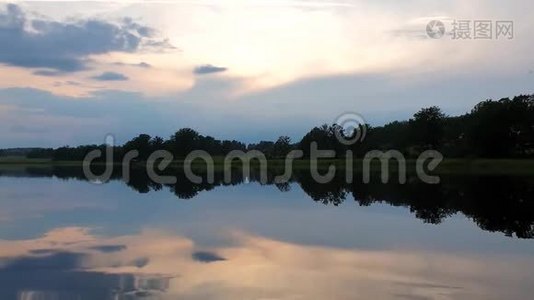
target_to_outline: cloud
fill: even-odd
[[[201,251],[199,251],[192,254],[192,258],[197,261],[205,263],[209,263],[213,262],[222,261],[226,260],[226,259],[213,252]]]
[[[124,245],[100,245],[98,246],[94,246],[89,249],[94,250],[104,253],[110,253],[119,252],[124,250],[128,248]]]
[[[90,78],[101,81],[123,81],[128,80],[128,77],[120,73],[112,72],[105,72],[101,74]]]
[[[114,52],[125,52],[129,53],[136,52],[148,44],[152,49],[156,44],[160,47],[170,47],[167,41],[163,42],[153,39],[156,34],[154,29],[141,25],[126,18],[117,23],[93,19],[62,22],[45,19],[29,19],[26,13],[18,6],[14,4],[7,4],[4,11],[0,11],[0,62],[9,65],[28,68],[43,68],[48,70],[41,70],[36,72],[37,75],[52,76],[54,71],[59,72],[72,72],[86,69],[89,61],[89,56]]]
[[[151,68],[151,65],[145,62],[141,62],[141,63],[136,64],[136,66],[144,68]]]
[[[151,66],[150,64],[145,62],[135,63],[129,63],[117,62],[113,64],[119,66],[131,66],[143,68],[152,68],[152,64]]]
[[[209,64],[205,64],[207,65],[202,65],[195,68],[194,70],[194,74],[201,75],[215,73],[224,72],[228,69],[224,67],[220,67]]]
[[[408,119],[422,107],[437,105],[450,115],[460,115],[470,110],[477,102],[490,98],[494,99],[526,93],[534,93],[532,86],[532,77],[520,72],[517,76],[469,73],[462,76],[454,76],[441,73],[427,74],[425,81],[413,76],[359,75],[328,76],[296,81],[290,84],[260,92],[231,96],[242,83],[239,79],[222,76],[206,76],[197,79],[192,88],[178,94],[153,96],[125,91],[97,91],[85,96],[75,97],[58,95],[38,89],[22,88],[0,89],[0,147],[31,146],[54,146],[100,143],[107,133],[113,133],[121,144],[143,132],[152,135],[169,136],[178,128],[191,127],[206,135],[241,140],[245,142],[256,142],[263,139],[275,139],[282,134],[298,139],[314,126],[332,122],[343,112],[355,112],[361,114],[373,126],[396,120]],[[137,74],[128,81],[113,82],[119,84],[136,84]],[[47,133],[31,133],[35,128],[45,128]],[[139,122],[139,120],[152,120],[149,122]],[[62,79],[60,83],[68,82]]]

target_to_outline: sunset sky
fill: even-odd
[[[14,2],[0,5],[0,147],[57,146],[103,142],[106,134],[114,134],[120,143],[142,133],[167,137],[180,127],[191,127],[206,135],[252,142],[287,135],[297,139],[313,126],[332,122],[343,112],[361,113],[371,125],[381,125],[389,121],[408,118],[421,107],[438,105],[448,114],[463,114],[480,101],[534,92],[534,20],[530,15],[534,7],[533,1],[522,0],[503,7],[503,1],[491,0],[462,1],[394,0],[365,1],[291,0],[252,0],[160,1]],[[450,35],[454,20],[513,21],[513,38],[497,37],[494,29],[492,39],[455,39]],[[446,35],[437,40],[427,36],[426,26],[433,19],[445,23]]]

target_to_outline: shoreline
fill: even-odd
[[[439,174],[449,174],[512,175],[534,175],[534,159],[444,159],[432,173]],[[27,167],[82,167],[82,161],[57,161],[38,159],[10,159],[0,158],[0,168]],[[325,170],[330,166],[334,166],[338,169],[345,170],[348,163],[345,159],[323,159],[318,162],[318,170]],[[283,170],[286,162],[282,159],[271,159],[266,161],[268,169],[275,170]],[[293,168],[299,170],[310,169],[310,160],[306,159],[293,160]],[[416,159],[406,159],[406,168],[408,173],[415,172]],[[172,169],[183,168],[185,160],[174,160],[167,168]],[[196,160],[191,163],[192,168],[196,170],[205,169],[205,162],[201,160]],[[363,159],[353,159],[352,163],[355,171],[362,170]],[[214,159],[214,166],[215,170],[224,170],[224,161],[221,159]],[[377,160],[371,161],[371,171],[380,171],[381,163]],[[391,171],[395,172],[399,165],[394,161],[390,161],[389,167]],[[145,162],[139,161],[132,164],[132,168],[141,168],[145,166]],[[253,160],[250,167],[256,168],[260,167],[258,162]],[[94,162],[92,166],[104,166],[105,162]],[[240,162],[234,161],[231,167],[240,167]],[[122,166],[122,162],[114,162],[113,166]]]

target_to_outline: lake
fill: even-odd
[[[224,183],[218,175],[214,183],[192,184],[179,175],[177,184],[163,185],[152,182],[143,172],[135,172],[127,184],[117,176],[107,183],[97,184],[84,180],[80,169],[68,167],[0,167],[0,299],[328,299],[529,299],[534,290],[534,177],[442,175],[440,184],[429,185],[408,176],[408,184],[370,182],[349,184],[338,178],[327,184],[316,184],[305,171],[295,173],[290,182],[283,184],[260,184],[255,176],[245,177],[236,174],[230,183]]]

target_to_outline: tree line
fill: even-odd
[[[190,128],[180,129],[167,139],[157,136],[153,137],[147,134],[141,134],[122,145],[113,147],[115,159],[119,161],[130,149],[139,151],[139,160],[146,160],[155,150],[166,150],[173,154],[175,158],[185,158],[192,150],[203,150],[214,156],[223,156],[234,150],[246,151],[258,150],[264,153],[267,158],[283,158],[292,150],[298,149],[303,151],[305,158],[309,156],[311,142],[316,142],[319,149],[334,150],[338,158],[343,157],[347,150],[352,150],[355,157],[361,157],[371,150],[385,150],[394,149],[400,151],[407,157],[415,157],[424,150],[434,149],[440,151],[445,157],[460,158],[534,158],[534,95],[522,95],[511,98],[504,98],[496,101],[488,100],[479,103],[469,112],[460,116],[448,116],[438,107],[434,106],[421,109],[408,120],[391,122],[383,126],[373,127],[367,124],[367,134],[365,140],[347,146],[339,142],[337,136],[340,134],[348,139],[354,136],[357,132],[347,132],[340,125],[334,124],[330,125],[326,124],[313,128],[295,143],[287,136],[281,136],[275,141],[263,141],[253,144],[247,144],[234,140],[220,140],[210,136],[205,136]],[[54,149],[33,149],[27,153],[27,158],[47,158],[59,161],[81,161],[91,151],[97,149],[105,150],[106,145],[83,145],[76,147],[67,146]]]

